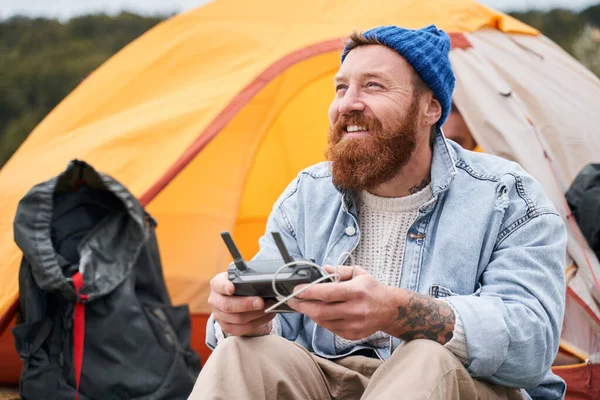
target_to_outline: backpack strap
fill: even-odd
[[[85,328],[85,303],[87,300],[87,295],[80,293],[84,285],[83,275],[78,270],[72,277],[72,279],[77,297],[74,313],[73,330],[73,342],[74,364],[76,387],[76,395],[75,399],[79,400],[79,390],[82,365],[84,348]]]

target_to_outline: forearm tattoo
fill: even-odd
[[[437,300],[431,297],[418,294],[419,293],[411,293],[408,301],[405,307],[398,307],[398,315],[397,320],[401,323],[403,328],[407,329],[404,333],[400,335],[400,338],[406,341],[423,338],[433,340],[443,344],[447,343],[452,339],[455,320],[455,315],[450,305],[445,302]]]

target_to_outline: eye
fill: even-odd
[[[368,82],[367,85],[367,87],[382,88],[383,88],[383,85],[380,84],[376,82]]]
[[[341,92],[339,91],[345,90],[347,89],[347,85],[343,84],[338,84],[337,86],[336,84],[335,90],[336,88],[336,92]]]

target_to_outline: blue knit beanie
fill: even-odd
[[[418,30],[405,29],[395,26],[381,26],[364,32],[365,38],[376,38],[379,42],[397,52],[407,60],[433,92],[441,104],[442,113],[437,126],[442,126],[450,112],[455,79],[448,55],[451,48],[451,43],[447,34],[442,30],[437,29],[436,25],[431,25]],[[349,51],[347,47],[343,50],[341,62],[343,63],[345,58]]]

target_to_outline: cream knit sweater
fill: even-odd
[[[385,198],[376,196],[365,191],[361,192],[358,197],[358,213],[359,229],[361,236],[360,242],[345,264],[360,266],[372,275],[381,283],[388,286],[399,287],[407,235],[411,226],[417,218],[419,208],[432,198],[431,184],[422,190],[410,196],[397,198]],[[379,348],[389,346],[390,336],[382,332],[381,331],[361,340],[352,341],[336,336],[335,341],[336,351],[339,353],[357,344],[367,343]],[[467,361],[467,351],[463,328],[458,315],[454,309],[457,318],[453,338],[446,346],[450,350],[465,364]]]

